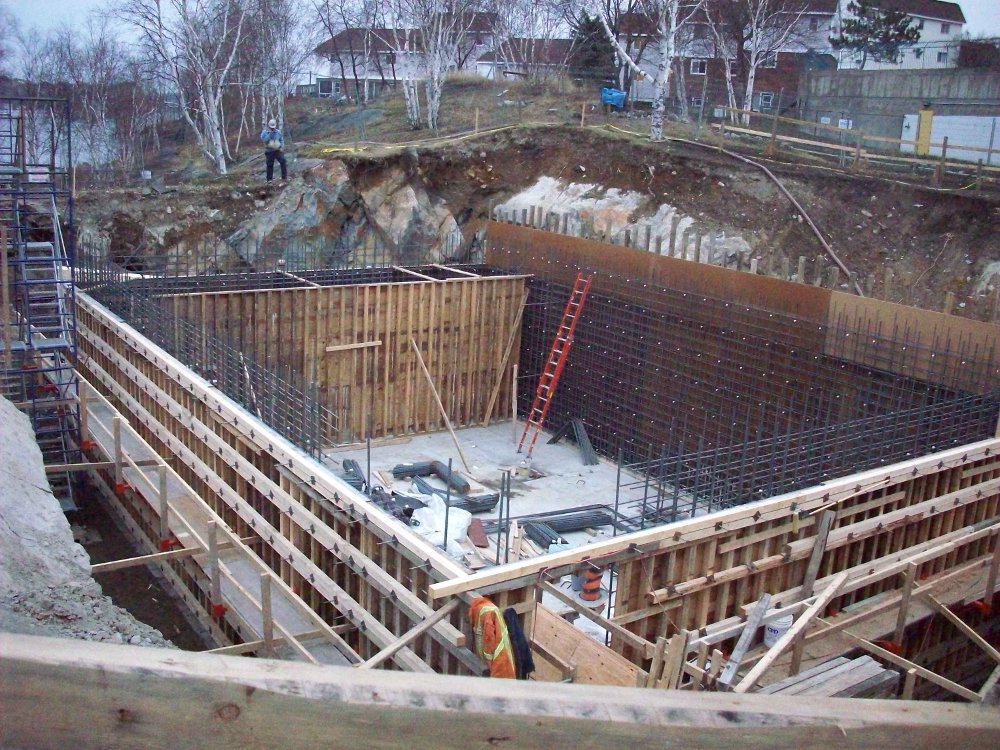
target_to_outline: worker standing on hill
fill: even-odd
[[[516,671],[513,652],[503,616],[498,607],[489,598],[478,596],[471,603],[469,614],[475,637],[475,649],[477,654],[489,664],[491,677],[516,679]]]
[[[281,130],[277,128],[277,122],[271,118],[261,133],[261,140],[264,145],[266,164],[266,179],[269,183],[273,179],[274,163],[276,159],[280,165],[282,181],[287,180],[287,164],[283,152],[284,140]]]

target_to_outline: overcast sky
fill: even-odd
[[[23,26],[36,26],[44,29],[65,22],[72,24],[81,22],[88,11],[107,6],[106,0],[6,0],[6,4],[13,12]],[[967,19],[965,30],[975,36],[981,35],[1000,36],[1000,0],[961,0],[960,4]]]

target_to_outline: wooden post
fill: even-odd
[[[790,262],[789,257],[785,256],[780,259],[780,277],[785,280],[790,280]]]
[[[88,394],[89,384],[81,378],[78,382],[78,394],[81,448],[84,449],[91,440],[89,425],[89,412],[88,410],[89,398]]]
[[[796,276],[796,281],[800,283],[805,283],[806,265],[806,256],[799,256],[797,269]]]
[[[678,226],[681,220],[675,212],[671,217],[669,240],[668,244],[669,248],[669,254],[672,258],[675,254],[675,249],[677,238]]]
[[[717,684],[728,687],[736,677],[741,662],[752,644],[759,627],[770,606],[772,596],[766,592],[757,602],[749,614],[733,652],[718,678]]]
[[[982,174],[983,168],[983,159],[978,159],[977,164],[974,191],[976,195],[980,195],[981,193]]]
[[[783,89],[780,90],[778,104],[773,115],[771,133],[768,146],[765,150],[765,156],[772,156],[776,153],[777,131],[783,96]]]
[[[432,392],[433,397],[440,411],[441,415],[450,434],[466,470],[471,472],[470,466],[462,449],[436,387],[423,359],[422,355],[415,340],[411,337],[411,345],[417,357],[419,365]]]
[[[693,260],[696,262],[701,262],[701,255],[703,238],[699,231],[695,236],[694,247],[694,256]]]
[[[166,464],[158,467],[158,494],[160,519],[159,520],[161,545],[170,538],[169,521],[167,470]]]
[[[902,643],[906,622],[909,603],[916,578],[918,568],[918,564],[914,563],[908,563],[905,575],[904,586],[898,612],[896,626],[893,637],[893,642],[898,645]]]
[[[210,593],[211,605],[215,608],[222,604],[221,589],[221,580],[219,560],[219,555],[217,531],[217,522],[213,520],[208,522],[207,526],[208,556],[208,572],[210,579]]]
[[[0,283],[2,283],[2,310],[0,310],[0,325],[3,329],[4,363],[4,369],[9,371],[12,367],[12,341],[10,323],[10,285],[8,261],[8,238],[6,225],[0,225]]]
[[[1000,531],[993,538],[993,552],[990,566],[986,581],[984,592],[984,600],[987,605],[991,605],[995,592],[998,574],[1000,571]]]
[[[856,172],[860,170],[861,155],[863,138],[863,134],[861,130],[857,131],[857,136],[854,157],[851,167],[851,172]]]
[[[585,125],[586,102],[585,102],[581,104],[580,125],[582,129]]]
[[[948,145],[948,137],[946,136],[943,138],[941,154],[937,166],[932,174],[931,181],[932,186],[938,187],[942,185],[943,181],[946,162],[946,158]]]
[[[953,312],[955,300],[955,294],[951,291],[946,292],[942,312],[947,315],[951,315]]]
[[[901,696],[902,700],[912,700],[917,676],[916,669],[910,669],[906,670]]]
[[[262,620],[262,637],[264,644],[263,648],[265,656],[272,657],[274,653],[273,636],[273,623],[272,608],[271,585],[271,575],[263,572],[260,576],[260,597]]]
[[[120,491],[120,488],[123,483],[122,462],[121,417],[116,415],[113,419],[113,430],[114,456],[115,468],[114,472],[116,491]]]
[[[518,365],[516,362],[512,368],[511,408],[513,435],[513,441],[516,445],[518,441],[517,408],[517,391],[518,369]]]
[[[480,109],[476,106],[474,116],[474,133],[478,134],[479,130]]]

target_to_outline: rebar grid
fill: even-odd
[[[655,503],[633,509],[641,525],[729,506],[805,487],[817,482],[992,436],[997,426],[999,377],[992,348],[940,337],[925,345],[916,330],[900,325],[900,339],[883,335],[884,326],[842,317],[830,325],[641,282],[629,283],[619,277],[598,289],[614,288],[613,296],[592,291],[576,333],[572,351],[550,411],[549,426],[556,429],[572,418],[583,418],[593,445],[607,456],[622,455],[625,468],[653,483]],[[571,288],[535,277],[530,283],[530,301],[525,313],[518,398],[522,406],[529,404]]]
[[[142,286],[135,289],[123,284],[103,286],[93,291],[92,296],[140,332],[207,380],[221,391],[318,460],[322,460],[324,447],[340,442],[337,416],[320,403],[316,384],[307,382],[289,366],[264,368],[227,342],[172,314],[150,297]]]

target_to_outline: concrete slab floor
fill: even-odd
[[[391,469],[398,464],[437,460],[446,463],[450,457],[454,470],[482,485],[482,492],[497,492],[504,471],[524,467],[525,456],[515,451],[524,424],[507,421],[488,426],[457,430],[456,434],[469,465],[466,469],[448,431],[420,435],[373,444],[371,455],[371,484],[419,496],[408,479],[393,480]],[[547,443],[551,433],[542,433],[536,442],[530,460],[531,478],[515,476],[512,485],[510,516],[516,518],[541,513],[599,505],[614,509],[618,470],[614,463],[602,458],[597,466],[585,466],[576,445],[568,437],[553,445]],[[344,459],[354,459],[366,473],[368,471],[366,447],[353,446],[349,449],[331,450],[326,455],[337,471]],[[609,525],[594,530],[594,534],[578,532],[566,536],[571,546],[577,546],[602,540],[613,535],[613,528]],[[642,500],[643,488],[639,485],[618,498],[622,515],[633,513]],[[488,512],[474,514],[475,519],[497,519],[500,510],[497,506]],[[445,485],[436,477],[429,477],[427,482],[442,489]],[[484,559],[496,551],[492,547]],[[474,483],[472,494],[478,494]]]

